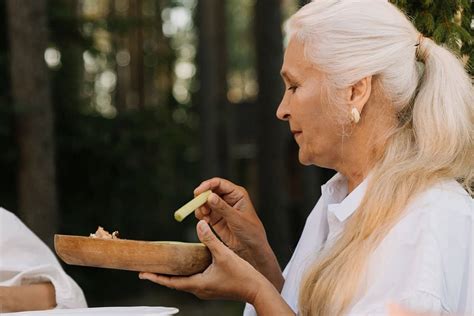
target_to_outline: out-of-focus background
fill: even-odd
[[[286,124],[276,119],[275,112],[284,89],[279,74],[286,39],[282,29],[287,18],[307,1],[292,0],[0,0],[0,205],[15,213],[51,247],[54,233],[88,235],[101,225],[110,230],[119,230],[122,237],[127,239],[196,241],[194,217],[178,224],[173,218],[174,210],[193,197],[193,190],[202,180],[215,176],[225,177],[247,188],[265,225],[269,239],[282,265],[287,262],[297,241],[307,215],[319,197],[320,187],[334,172],[328,170],[298,165],[296,146]],[[82,286],[90,306],[158,305],[177,306],[184,315],[239,315],[244,304],[233,302],[202,302],[191,295],[162,288],[139,280],[136,273],[101,269],[65,266],[66,271]],[[467,65],[472,52],[471,1],[433,0],[393,1],[408,13],[422,32],[463,55]]]

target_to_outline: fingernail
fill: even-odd
[[[141,274],[143,273],[139,273],[139,279],[144,279],[143,275]]]
[[[207,231],[208,225],[204,220],[200,220],[198,224],[198,228],[201,233],[205,233]]]
[[[209,204],[216,205],[218,201],[217,195],[213,194],[212,193],[209,197],[208,201],[211,203]]]

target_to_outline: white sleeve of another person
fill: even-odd
[[[57,305],[56,308],[81,308],[88,307],[83,293],[81,289],[73,279],[65,273],[52,251],[30,230],[12,213],[0,207],[0,286],[15,286],[45,282],[50,282],[54,285]]]

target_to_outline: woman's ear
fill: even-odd
[[[353,85],[348,88],[347,95],[347,100],[346,100],[348,104],[350,109],[355,108],[357,109],[359,113],[362,113],[364,107],[370,97],[372,89],[372,76],[368,76],[363,78]]]

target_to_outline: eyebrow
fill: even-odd
[[[286,70],[282,70],[280,73],[281,76],[289,81],[294,81],[292,82],[296,81],[295,77],[288,71]]]

